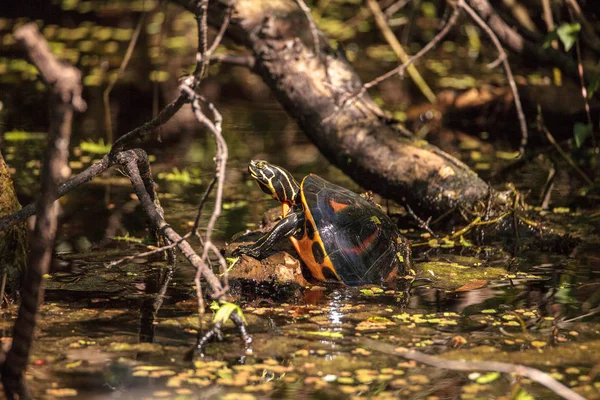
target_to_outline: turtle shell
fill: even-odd
[[[314,174],[310,174],[304,178],[301,184],[301,199],[305,214],[305,223],[300,240],[292,235],[291,240],[298,253],[315,278],[319,280],[337,280],[348,285],[379,284],[387,279],[395,270],[402,257],[397,254],[399,241],[401,237],[396,226],[386,214],[375,204],[353,192],[333,184]]]

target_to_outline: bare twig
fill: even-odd
[[[63,196],[73,189],[91,180],[106,170],[112,165],[107,155],[99,161],[95,163],[80,173],[59,186],[55,200]],[[2,219],[0,219],[0,232],[18,223],[35,214],[36,212],[35,204],[29,204],[13,214]]]
[[[156,228],[173,243],[178,243],[177,246],[182,253],[195,268],[201,270],[202,275],[207,281],[211,287],[215,298],[221,298],[224,296],[222,284],[219,280],[192,248],[174,229],[167,224],[154,202],[154,194],[147,192],[151,185],[143,179],[138,164],[149,171],[149,167],[146,153],[139,149],[119,152],[115,157],[120,165],[124,166],[128,177],[131,181],[135,192],[152,224]]]
[[[593,186],[594,182],[586,175],[572,159],[562,148],[556,141],[552,134],[547,128],[542,119],[540,112],[537,119],[538,125],[538,129],[545,134],[547,139],[554,147],[563,158],[579,175],[588,185]]]
[[[132,143],[135,141],[142,141],[146,139],[147,135],[170,120],[181,108],[186,102],[186,98],[184,95],[180,95],[174,100],[163,108],[156,117],[139,127],[127,133],[116,140],[111,149],[110,155],[112,155],[127,148]]]
[[[214,208],[208,223],[204,240],[204,249],[202,258],[206,263],[209,250],[217,257],[224,272],[226,273],[227,269],[226,261],[212,242],[212,232],[219,216],[222,210],[222,198],[228,152],[227,145],[222,135],[221,129],[222,123],[222,117],[212,103],[208,103],[208,107],[213,112],[214,122],[212,121],[203,114],[200,107],[199,97],[192,88],[193,86],[193,77],[189,77],[181,86],[181,90],[187,94],[190,98],[194,114],[199,123],[207,127],[213,133],[217,146],[215,179],[217,180],[217,189]]]
[[[582,95],[584,102],[584,106],[588,123],[591,129],[592,146],[595,148],[596,146],[596,142],[591,115],[584,75],[584,71],[583,66],[579,39],[577,39],[575,45],[578,64],[578,72]],[[581,10],[576,0],[568,0],[566,4],[569,4],[569,11],[571,15],[571,19],[574,19],[574,15],[581,15]],[[585,17],[583,20],[585,21]],[[593,27],[592,30],[593,33]]]
[[[217,181],[217,177],[213,177],[206,190],[199,204],[197,213],[195,221],[191,232],[194,234],[198,235],[198,229],[203,208],[210,195],[211,191],[212,193],[213,188]]]
[[[402,348],[398,348],[390,344],[376,340],[365,338],[361,338],[356,341],[371,349],[388,354],[394,354],[404,358],[415,361],[438,368],[447,369],[458,371],[483,371],[500,372],[508,374],[514,374],[526,377],[544,386],[563,398],[570,400],[585,400],[585,398],[540,370],[522,365],[495,361],[475,361],[453,360],[437,356],[425,354],[412,349]]]
[[[390,6],[384,11],[386,18],[390,18],[397,12],[406,6],[411,0],[399,0],[394,3]]]
[[[410,58],[390,28],[382,11],[376,0],[367,0],[367,4],[374,16],[376,23],[388,43],[392,48],[401,62],[406,63],[410,60]],[[436,96],[422,77],[414,65],[408,65],[406,69],[411,78],[419,88],[423,95],[432,103],[436,103]]]
[[[188,232],[187,234],[182,237],[180,241],[176,242],[171,242],[170,244],[156,248],[146,252],[139,253],[132,255],[124,257],[106,264],[107,269],[108,268],[122,264],[124,262],[140,258],[147,257],[164,252],[165,250],[169,250],[174,248],[178,246],[181,241],[186,240],[192,236],[192,232]]]
[[[215,55],[211,56],[211,62],[220,62],[232,65],[238,66],[245,67],[251,70],[254,69],[255,63],[255,58],[249,55],[242,55],[220,54]]]
[[[207,51],[203,58],[204,59],[211,59],[212,56],[221,42],[228,27],[231,20],[233,10],[233,6],[230,6],[227,11],[224,17],[223,21],[217,34],[213,42],[213,43]]]
[[[121,64],[117,73],[109,83],[103,93],[103,98],[105,118],[105,125],[108,143],[113,143],[113,134],[112,121],[110,109],[110,94],[116,83],[123,75],[127,67],[134,49],[138,40],[146,16],[146,12],[143,12],[139,19]]]
[[[431,221],[431,217],[429,217],[426,222],[418,216],[407,203],[404,206],[408,212],[411,217],[417,221],[419,227],[426,230],[432,237],[438,237],[432,230],[429,225],[430,221]]]
[[[540,206],[542,210],[548,210],[550,202],[552,191],[554,187],[556,170],[555,166],[553,161],[553,164],[549,170],[547,179],[543,189],[541,197]]]
[[[311,15],[311,11],[310,9],[303,0],[295,0],[296,2],[304,13],[306,15],[313,41],[314,51],[314,56],[319,58],[320,52],[319,34],[315,23]]]
[[[547,28],[547,32],[551,32],[555,29],[555,25],[550,0],[542,0],[543,12],[543,17]],[[556,66],[553,70],[553,77],[555,85],[560,86],[562,80],[561,71]],[[552,40],[551,43],[552,48],[556,50],[558,49],[558,40]]]
[[[450,30],[457,22],[459,14],[459,10],[455,8],[447,23],[437,35],[418,52],[401,65],[374,79],[364,84],[359,91],[353,94],[345,100],[345,103],[352,102],[361,97],[372,87],[389,78],[398,74],[402,74],[408,67],[416,62],[437,45],[447,35]]]
[[[196,68],[194,74],[199,80],[205,76],[206,70],[209,63],[209,59],[203,57],[206,55],[208,47],[208,29],[207,22],[208,6],[209,0],[201,0],[199,7],[199,15],[196,15],[198,28],[198,50],[196,54]]]
[[[513,76],[512,71],[508,62],[507,56],[498,38],[494,32],[478,14],[467,4],[465,0],[458,0],[458,7],[464,9],[475,22],[485,31],[492,41],[498,52],[506,73],[509,85],[513,95],[521,131],[521,140],[519,148],[519,155],[523,156],[528,140],[528,134],[527,125],[516,83]]]

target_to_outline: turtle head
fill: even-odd
[[[263,191],[277,200],[283,203],[294,205],[299,202],[300,194],[300,187],[298,183],[288,171],[282,168],[262,160],[252,160],[249,164],[248,169],[252,177],[258,182],[259,186]]]

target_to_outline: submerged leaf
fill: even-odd
[[[488,282],[488,280],[480,279],[474,279],[476,280],[471,280],[466,283],[462,286],[456,289],[455,292],[460,292],[473,290],[481,288],[486,286]]]

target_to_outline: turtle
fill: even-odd
[[[407,240],[400,234],[396,225],[377,204],[363,196],[328,181],[314,174],[306,175],[299,184],[287,170],[263,160],[251,160],[248,167],[250,174],[264,192],[282,203],[282,218],[272,229],[253,244],[239,246],[233,253],[234,257],[243,254],[259,258],[281,238],[288,237],[315,281],[335,281],[350,286],[369,284],[380,284],[390,281],[396,276],[404,276],[412,263],[410,246]]]

